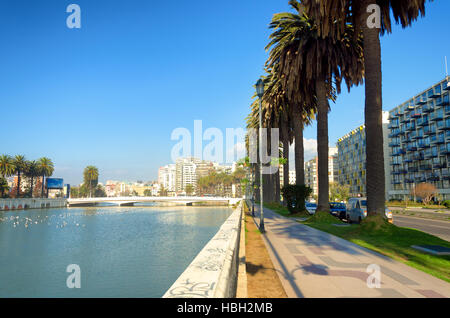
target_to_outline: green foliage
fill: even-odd
[[[8,193],[9,189],[9,187],[6,179],[2,177],[0,177],[0,198],[2,198]]]
[[[325,224],[343,224],[343,222],[339,219],[337,217],[333,216],[329,213],[321,211],[317,211],[316,213],[307,220],[307,222],[311,222]]]
[[[330,200],[333,201],[338,201],[338,202],[342,201],[347,202],[350,196],[350,187],[346,185],[341,185],[338,183],[333,183],[335,182],[331,183],[330,184]]]
[[[144,189],[144,196],[148,197],[152,196],[152,191],[150,189],[146,189],[145,191]]]
[[[191,195],[194,191],[194,186],[191,184],[187,184],[185,188],[185,191],[187,195]]]
[[[442,203],[446,208],[450,208],[450,200],[447,200]]]
[[[289,185],[282,188],[281,191],[284,199],[287,203],[287,207],[291,214],[301,213],[299,212],[305,211],[305,200],[312,194],[312,189],[304,185]]]

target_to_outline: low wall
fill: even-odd
[[[15,199],[0,199],[0,211],[14,210],[31,209],[51,208],[55,208],[66,207],[67,203],[67,199],[56,199],[26,198],[19,198]]]
[[[243,206],[242,208],[242,200],[239,205],[224,223],[216,234],[207,244],[188,267],[163,296],[163,298],[230,298],[235,297],[236,291],[237,271],[239,252],[240,232]]]

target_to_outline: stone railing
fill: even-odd
[[[67,203],[67,200],[62,198],[58,199],[36,198],[19,198],[15,199],[0,199],[0,211],[30,209],[53,208],[57,208],[66,207]]]
[[[237,270],[239,253],[240,231],[242,225],[241,221],[242,217],[242,200],[239,205],[224,223],[216,234],[207,244],[187,268],[163,296],[163,298],[228,298],[235,297],[236,292]]]

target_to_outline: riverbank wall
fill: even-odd
[[[241,201],[237,207],[220,228],[216,234],[206,245],[187,268],[163,296],[163,298],[231,298],[236,296],[236,288],[239,259],[240,232],[243,225],[242,220],[243,207]]]
[[[67,199],[58,199],[36,198],[17,198],[15,199],[0,199],[0,211],[22,210],[27,209],[34,209],[55,208],[61,208],[66,207],[67,203]]]

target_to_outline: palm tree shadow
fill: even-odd
[[[246,265],[246,272],[252,276],[256,274],[260,271],[268,270],[269,269],[274,269],[272,268],[268,268],[262,265],[258,265],[251,263],[247,262]]]

